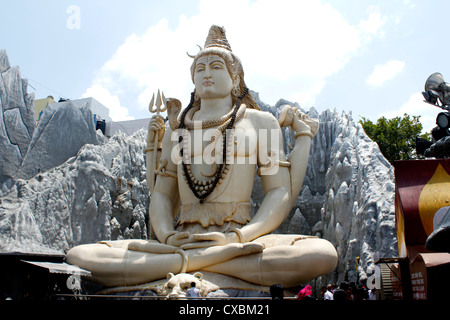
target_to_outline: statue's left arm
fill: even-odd
[[[290,178],[288,164],[283,149],[283,139],[281,130],[277,120],[271,114],[264,112],[258,112],[256,121],[266,130],[259,130],[258,143],[258,160],[259,168],[258,173],[260,174],[265,195],[265,197],[259,209],[250,222],[239,230],[244,239],[240,239],[247,242],[274,231],[286,218],[290,211],[291,205]]]
[[[294,132],[295,145],[292,151],[290,152],[288,160],[290,165],[289,169],[291,182],[291,208],[292,208],[301,191],[306,173],[312,140],[317,133],[319,126],[319,120],[310,118],[296,108],[286,105],[282,110],[279,121],[280,125],[284,127],[290,127],[290,130]]]

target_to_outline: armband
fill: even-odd
[[[312,140],[314,136],[310,131],[301,131],[299,132],[298,132],[294,134],[294,138],[296,139],[301,136],[309,136]]]

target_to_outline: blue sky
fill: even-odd
[[[441,72],[445,79],[450,79],[450,68],[447,58],[449,50],[446,20],[450,11],[450,1],[388,0],[384,1],[354,0],[269,0],[229,0],[225,1],[205,0],[126,1],[44,0],[0,0],[2,16],[0,20],[0,49],[6,49],[11,65],[19,65],[23,77],[29,80],[28,92],[34,92],[37,99],[50,95],[72,99],[92,96],[110,108],[110,116],[116,121],[150,117],[147,106],[153,92],[162,89],[166,96],[176,97],[186,105],[193,87],[189,73],[190,59],[185,52],[197,53],[197,44],[203,46],[210,24],[224,25],[232,50],[242,59],[248,87],[260,94],[261,100],[272,105],[282,98],[298,103],[306,110],[313,106],[320,112],[328,108],[351,113],[357,122],[362,116],[374,121],[381,116],[392,117],[406,113],[420,116],[425,129],[430,130],[440,109],[424,103],[421,93],[428,76],[435,72]]]

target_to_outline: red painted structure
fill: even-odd
[[[438,299],[450,287],[450,253],[434,252],[426,249],[425,244],[428,237],[442,218],[439,214],[444,211],[440,209],[450,206],[450,159],[438,159],[434,160],[414,160],[398,161],[394,163],[396,184],[395,207],[396,223],[399,253],[399,258],[407,258],[409,262],[409,279],[403,279],[403,288],[407,280],[406,287],[412,291],[410,295],[415,300],[431,300]]]

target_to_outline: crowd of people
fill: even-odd
[[[366,286],[361,285],[357,285],[354,283],[343,282],[338,286],[331,284],[326,286],[322,286],[321,291],[321,295],[323,298],[323,300],[336,300],[340,301],[351,300],[376,300],[376,289],[374,288],[369,290]]]
[[[376,289],[374,288],[369,290],[366,286],[362,285],[357,285],[354,283],[343,282],[338,286],[331,284],[325,285],[321,287],[321,292],[319,297],[314,297],[311,286],[309,285],[305,286],[299,291],[297,296],[297,300],[332,300],[337,301],[360,300],[376,300]],[[269,289],[273,300],[279,300],[284,298],[283,292],[284,288],[280,285],[274,285]]]

